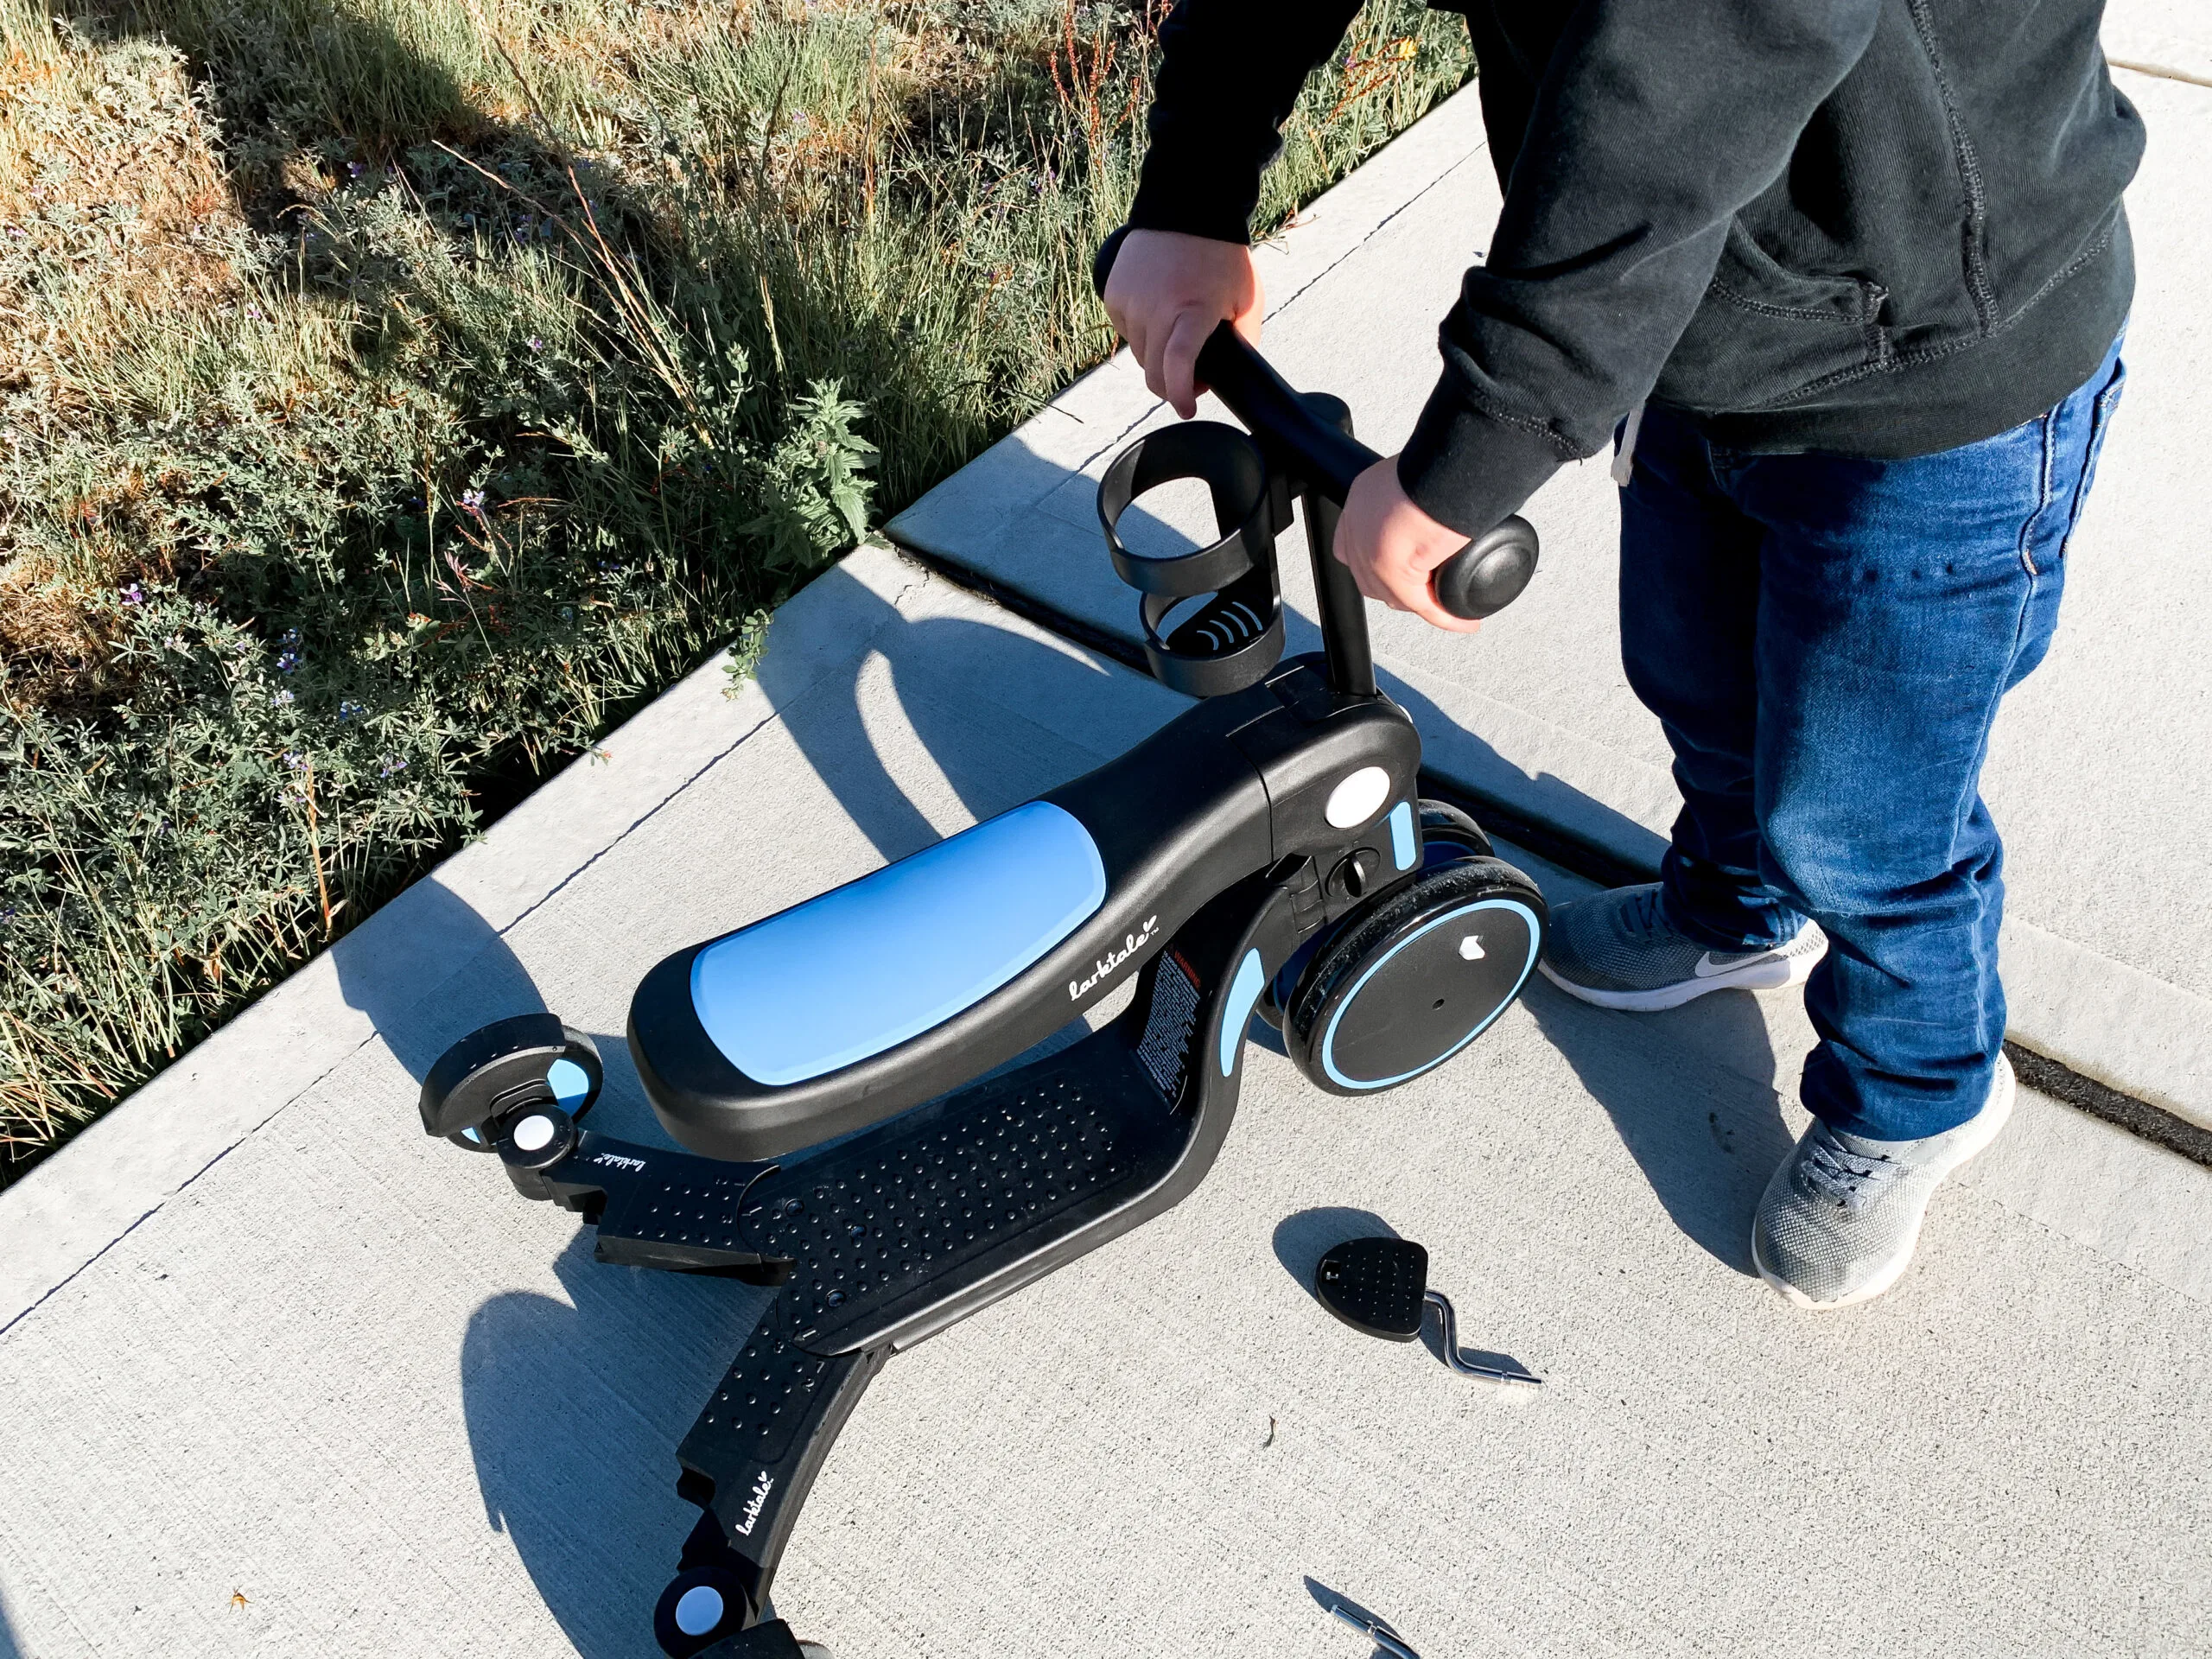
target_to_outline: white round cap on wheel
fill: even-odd
[[[556,1130],[553,1121],[544,1115],[534,1113],[520,1121],[515,1127],[512,1134],[512,1143],[524,1153],[534,1153],[543,1149],[554,1140]]]

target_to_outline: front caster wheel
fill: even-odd
[[[425,1078],[419,1104],[425,1131],[474,1150],[493,1151],[499,1121],[527,1105],[558,1105],[571,1120],[582,1118],[596,1101],[603,1082],[603,1065],[591,1037],[564,1026],[555,1014],[540,1013],[504,1020],[470,1033],[442,1055]]]
[[[740,1576],[729,1567],[715,1563],[690,1567],[679,1573],[664,1589],[654,1612],[655,1634],[664,1651],[674,1659],[690,1659],[746,1629],[753,1614]]]
[[[1394,1086],[1433,1069],[1478,1036],[1516,998],[1537,962],[1547,918],[1545,902],[1528,875],[1498,859],[1456,851],[1354,912],[1306,965],[1288,1001],[1283,1030],[1287,1050],[1313,1083],[1334,1094],[1357,1095]]]

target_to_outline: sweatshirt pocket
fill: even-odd
[[[1792,272],[1761,248],[1739,219],[1732,222],[1711,285],[1661,375],[1655,394],[1666,402],[1693,410],[1732,413],[1782,404],[1835,375],[1879,365],[1890,356],[1887,332],[1878,321],[1886,290],[1867,279]]]

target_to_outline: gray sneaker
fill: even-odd
[[[1738,953],[1712,951],[1675,931],[1664,916],[1658,883],[1601,891],[1552,911],[1540,968],[1547,978],[1569,995],[1600,1007],[1635,1011],[1669,1009],[1712,991],[1730,988],[1773,989],[1802,983],[1825,953],[1827,942],[1822,931],[1808,918],[1792,939],[1778,946]]]
[[[1945,1134],[1910,1141],[1879,1141],[1840,1134],[1816,1120],[1773,1175],[1758,1205],[1753,1229],[1752,1257],[1763,1278],[1787,1300],[1806,1308],[1834,1309],[1872,1300],[1894,1286],[1911,1260],[1929,1200],[1942,1181],[1991,1144],[2009,1118],[2017,1090],[2012,1068],[2000,1052],[1986,1104],[1974,1118]]]

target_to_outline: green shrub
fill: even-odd
[[[488,812],[724,644],[757,650],[769,610],[864,532],[1029,415],[1112,345],[1087,283],[1089,252],[1126,208],[1155,15],[1045,0],[709,9],[691,0],[150,0],[60,24],[23,0],[0,0],[0,313],[29,320],[0,340],[0,1178],[138,1082],[481,826]],[[1262,211],[1277,220],[1465,78],[1465,30],[1404,0],[1380,0],[1302,102]]]

